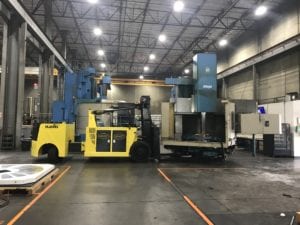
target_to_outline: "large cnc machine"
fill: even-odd
[[[221,158],[225,158],[225,151],[232,149],[235,145],[235,135],[234,122],[235,104],[231,102],[217,99],[216,56],[214,53],[201,53],[194,56],[193,61],[193,77],[166,78],[166,83],[174,85],[171,96],[170,103],[162,103],[162,143],[164,148],[169,149],[180,155],[188,154],[214,157]]]

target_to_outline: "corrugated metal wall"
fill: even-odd
[[[300,49],[290,51],[268,61],[258,65],[256,65],[257,75],[257,88],[258,100],[260,103],[269,102],[277,98],[282,97],[291,92],[299,92],[300,62]],[[227,78],[226,77],[227,89],[227,94],[228,98],[235,99],[253,99],[253,91],[252,68],[248,68],[250,69],[245,70]]]
[[[264,101],[269,99],[281,97],[286,95],[286,93],[295,92],[299,92],[299,53],[294,51],[288,54],[285,54],[267,62],[257,67],[259,75],[258,90],[258,97],[260,101]]]
[[[244,60],[252,57],[271,47],[289,39],[290,38],[300,34],[300,2],[296,0],[293,0],[280,9],[280,17],[264,22],[264,24],[257,27],[258,30],[253,30],[243,34],[238,39],[234,41],[234,47],[230,48],[227,53],[220,56],[219,73],[222,70],[226,70],[226,62],[228,67],[236,66]],[[299,79],[300,74],[299,69],[300,65],[300,48],[291,50],[260,64],[256,65],[257,74],[256,89],[257,98],[261,103],[274,101],[274,99],[285,96],[287,93],[294,92],[300,92]],[[241,71],[225,79],[227,86],[226,92],[228,97],[234,99],[253,99],[253,93],[252,70],[251,65],[248,70]]]
[[[224,54],[220,55],[218,60],[222,63],[218,67],[218,72],[219,72],[233,66],[270,48],[299,34],[300,32],[300,0],[289,0],[285,5],[286,8],[282,7],[280,13],[276,15],[276,16],[269,20],[263,20],[262,24],[258,23],[259,27],[254,27],[247,32],[243,33],[240,37],[232,42],[232,47],[228,49],[228,57]],[[227,65],[223,63],[228,61]]]
[[[238,73],[228,78],[227,79],[227,97],[230,99],[253,99],[253,88],[252,73],[252,69],[248,69],[240,73]]]

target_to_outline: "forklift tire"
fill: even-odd
[[[150,149],[149,145],[145,142],[141,141],[136,141],[132,146],[131,148],[130,155],[131,160],[135,162],[147,162],[149,158],[150,153]]]
[[[57,163],[59,159],[58,155],[58,151],[56,147],[53,146],[49,148],[48,151],[48,161],[52,163]]]
[[[222,162],[226,161],[226,156],[225,149],[221,148],[217,150],[219,150],[219,153],[217,159]]]

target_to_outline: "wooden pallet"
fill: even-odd
[[[24,185],[8,186],[0,186],[0,193],[21,193],[25,192],[30,195],[36,194],[37,192],[45,187],[51,182],[52,182],[57,175],[59,171],[58,167],[36,182],[32,184],[28,185]]]
[[[299,225],[300,225],[300,212],[296,212],[296,224]]]

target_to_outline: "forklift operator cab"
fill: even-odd
[[[86,140],[82,144],[82,148],[85,157],[131,157],[132,152],[131,152],[133,144],[137,141],[137,127],[120,127],[108,126],[110,127],[102,126],[97,126],[97,123],[102,124],[96,120],[97,116],[103,114],[102,112],[94,111],[89,111],[88,115],[88,125],[86,128]],[[146,148],[145,150],[145,154],[148,154]]]

